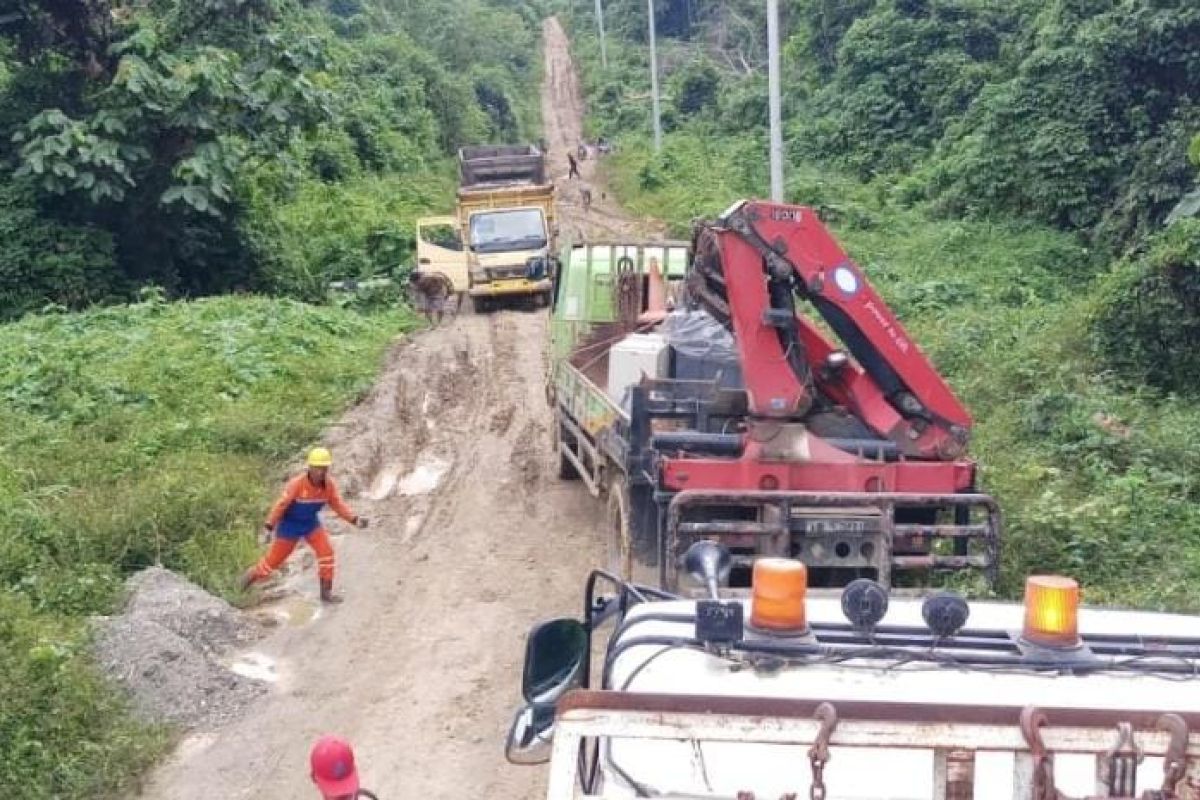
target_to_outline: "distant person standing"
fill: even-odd
[[[243,590],[273,574],[287,559],[302,540],[313,549],[317,557],[320,598],[325,603],[341,603],[341,597],[333,594],[333,584],[335,561],[333,549],[327,532],[320,522],[319,513],[327,503],[338,516],[360,528],[367,528],[368,520],[356,514],[346,505],[328,472],[333,459],[329,450],[319,447],[310,451],[305,472],[288,481],[280,497],[271,510],[264,525],[264,531],[272,539],[270,548],[257,565],[247,570],[240,579]]]
[[[567,156],[569,167],[568,179],[575,178],[580,178],[580,174],[577,160],[574,154],[568,151]]]
[[[443,320],[445,305],[449,296],[453,293],[453,287],[448,278],[438,273],[422,272],[414,269],[411,278],[415,304],[424,313],[431,327],[437,327]]]

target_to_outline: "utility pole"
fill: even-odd
[[[595,0],[595,14],[597,19],[602,65],[605,70],[608,66],[606,52],[606,45],[604,21],[604,14],[602,0]]]
[[[768,32],[769,111],[770,137],[769,153],[770,161],[770,189],[772,202],[783,202],[784,196],[783,167],[783,152],[781,124],[780,53],[778,0],[767,0]]]
[[[656,46],[655,13],[654,0],[647,0],[648,6],[651,72],[652,106],[654,134],[654,150],[657,154],[661,149],[662,140],[661,117]]]

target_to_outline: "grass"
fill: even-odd
[[[969,222],[939,218],[904,203],[897,187],[849,180],[812,165],[791,164],[788,172],[787,199],[816,207],[975,416],[972,453],[981,462],[983,488],[997,497],[1007,517],[1001,594],[1017,597],[1025,574],[1056,570],[1080,578],[1090,602],[1200,612],[1200,479],[1200,407],[1192,400],[1129,386],[1108,373],[1089,347],[1089,319],[1099,280],[1109,267],[1072,235],[1031,224],[1007,220]],[[668,135],[661,155],[654,156],[641,136],[627,135],[608,167],[611,186],[631,210],[665,219],[677,235],[688,231],[692,217],[714,216],[739,197],[765,195],[764,153],[752,137],[724,137],[685,130]]]
[[[228,297],[187,303],[146,302],[74,315],[32,317],[0,328],[0,401],[5,417],[0,446],[0,636],[0,795],[17,798],[95,798],[127,790],[131,781],[165,746],[168,732],[144,727],[132,718],[112,689],[93,672],[87,653],[87,615],[110,613],[119,601],[124,576],[158,562],[225,596],[233,596],[235,577],[257,554],[254,534],[279,479],[279,466],[316,438],[327,420],[369,388],[387,343],[415,324],[410,314],[396,309],[368,313],[255,297]]]

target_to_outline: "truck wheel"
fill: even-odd
[[[568,432],[563,424],[559,423],[554,428],[553,444],[555,453],[558,459],[558,476],[560,480],[569,481],[576,481],[580,479],[580,475],[574,464],[561,452],[560,443],[574,444],[574,437]]]
[[[610,485],[607,500],[607,556],[606,561],[609,572],[627,581],[633,580],[633,550],[632,533],[630,525],[629,500],[627,487],[623,478],[615,478]]]
[[[624,477],[620,475],[610,483],[607,501],[607,567],[610,572],[626,581],[657,587],[658,583],[657,570],[651,568],[640,555],[635,543],[630,493]],[[617,473],[614,467],[609,474]]]

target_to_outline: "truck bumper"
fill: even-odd
[[[492,281],[484,284],[478,284],[471,287],[468,292],[471,297],[492,297],[514,295],[549,293],[552,288],[552,282],[548,279],[534,281],[523,278],[515,278]]]
[[[780,490],[689,490],[671,494],[666,516],[664,589],[679,592],[678,576],[687,547],[700,538],[720,540],[733,551],[733,566],[748,575],[757,557],[774,556],[801,559],[810,569],[868,570],[879,583],[890,589],[894,573],[920,573],[980,570],[992,586],[998,578],[1000,540],[1002,521],[998,506],[990,496],[976,493],[813,492]],[[896,519],[898,509],[962,510],[953,521],[901,522]]]

